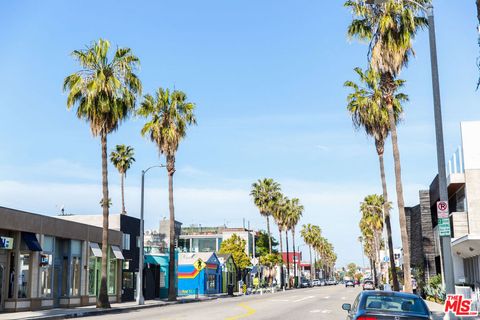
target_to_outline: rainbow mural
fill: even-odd
[[[178,272],[178,278],[181,279],[192,279],[196,278],[200,271],[195,268],[193,268],[193,270],[189,272]]]

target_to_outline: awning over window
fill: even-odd
[[[144,256],[144,262],[148,264],[163,266],[168,266],[168,259],[164,257],[152,255],[148,255],[148,254]]]
[[[23,240],[26,244],[30,251],[42,251],[42,249],[39,242],[38,241],[36,236],[34,233],[26,232],[22,232],[22,238]]]
[[[115,259],[119,259],[124,260],[124,257],[119,247],[117,246],[113,246],[113,245],[111,246],[114,256],[117,258]]]
[[[97,243],[89,242],[89,245],[91,249],[94,256],[97,257],[102,257],[102,251]]]

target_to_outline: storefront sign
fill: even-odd
[[[443,218],[438,220],[438,226],[439,236],[451,236],[450,229],[450,222],[448,218]]]
[[[50,264],[50,255],[42,254],[40,257],[40,266],[46,266]]]
[[[0,237],[0,249],[9,249],[9,250],[13,249],[13,238],[7,237]]]

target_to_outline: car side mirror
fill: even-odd
[[[346,311],[350,311],[351,309],[351,304],[346,303],[342,305],[342,309]]]

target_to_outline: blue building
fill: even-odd
[[[144,262],[145,260],[143,288],[144,297],[146,300],[153,299],[164,299],[168,297],[169,277],[169,254],[164,252],[158,248],[152,247],[146,247],[145,249]],[[175,256],[178,262],[178,252]],[[178,268],[175,265],[175,270]]]
[[[200,253],[179,253],[178,264],[178,295],[180,296],[197,295],[195,294],[206,295],[222,293],[222,273],[219,260],[215,253],[211,252],[204,252]]]

